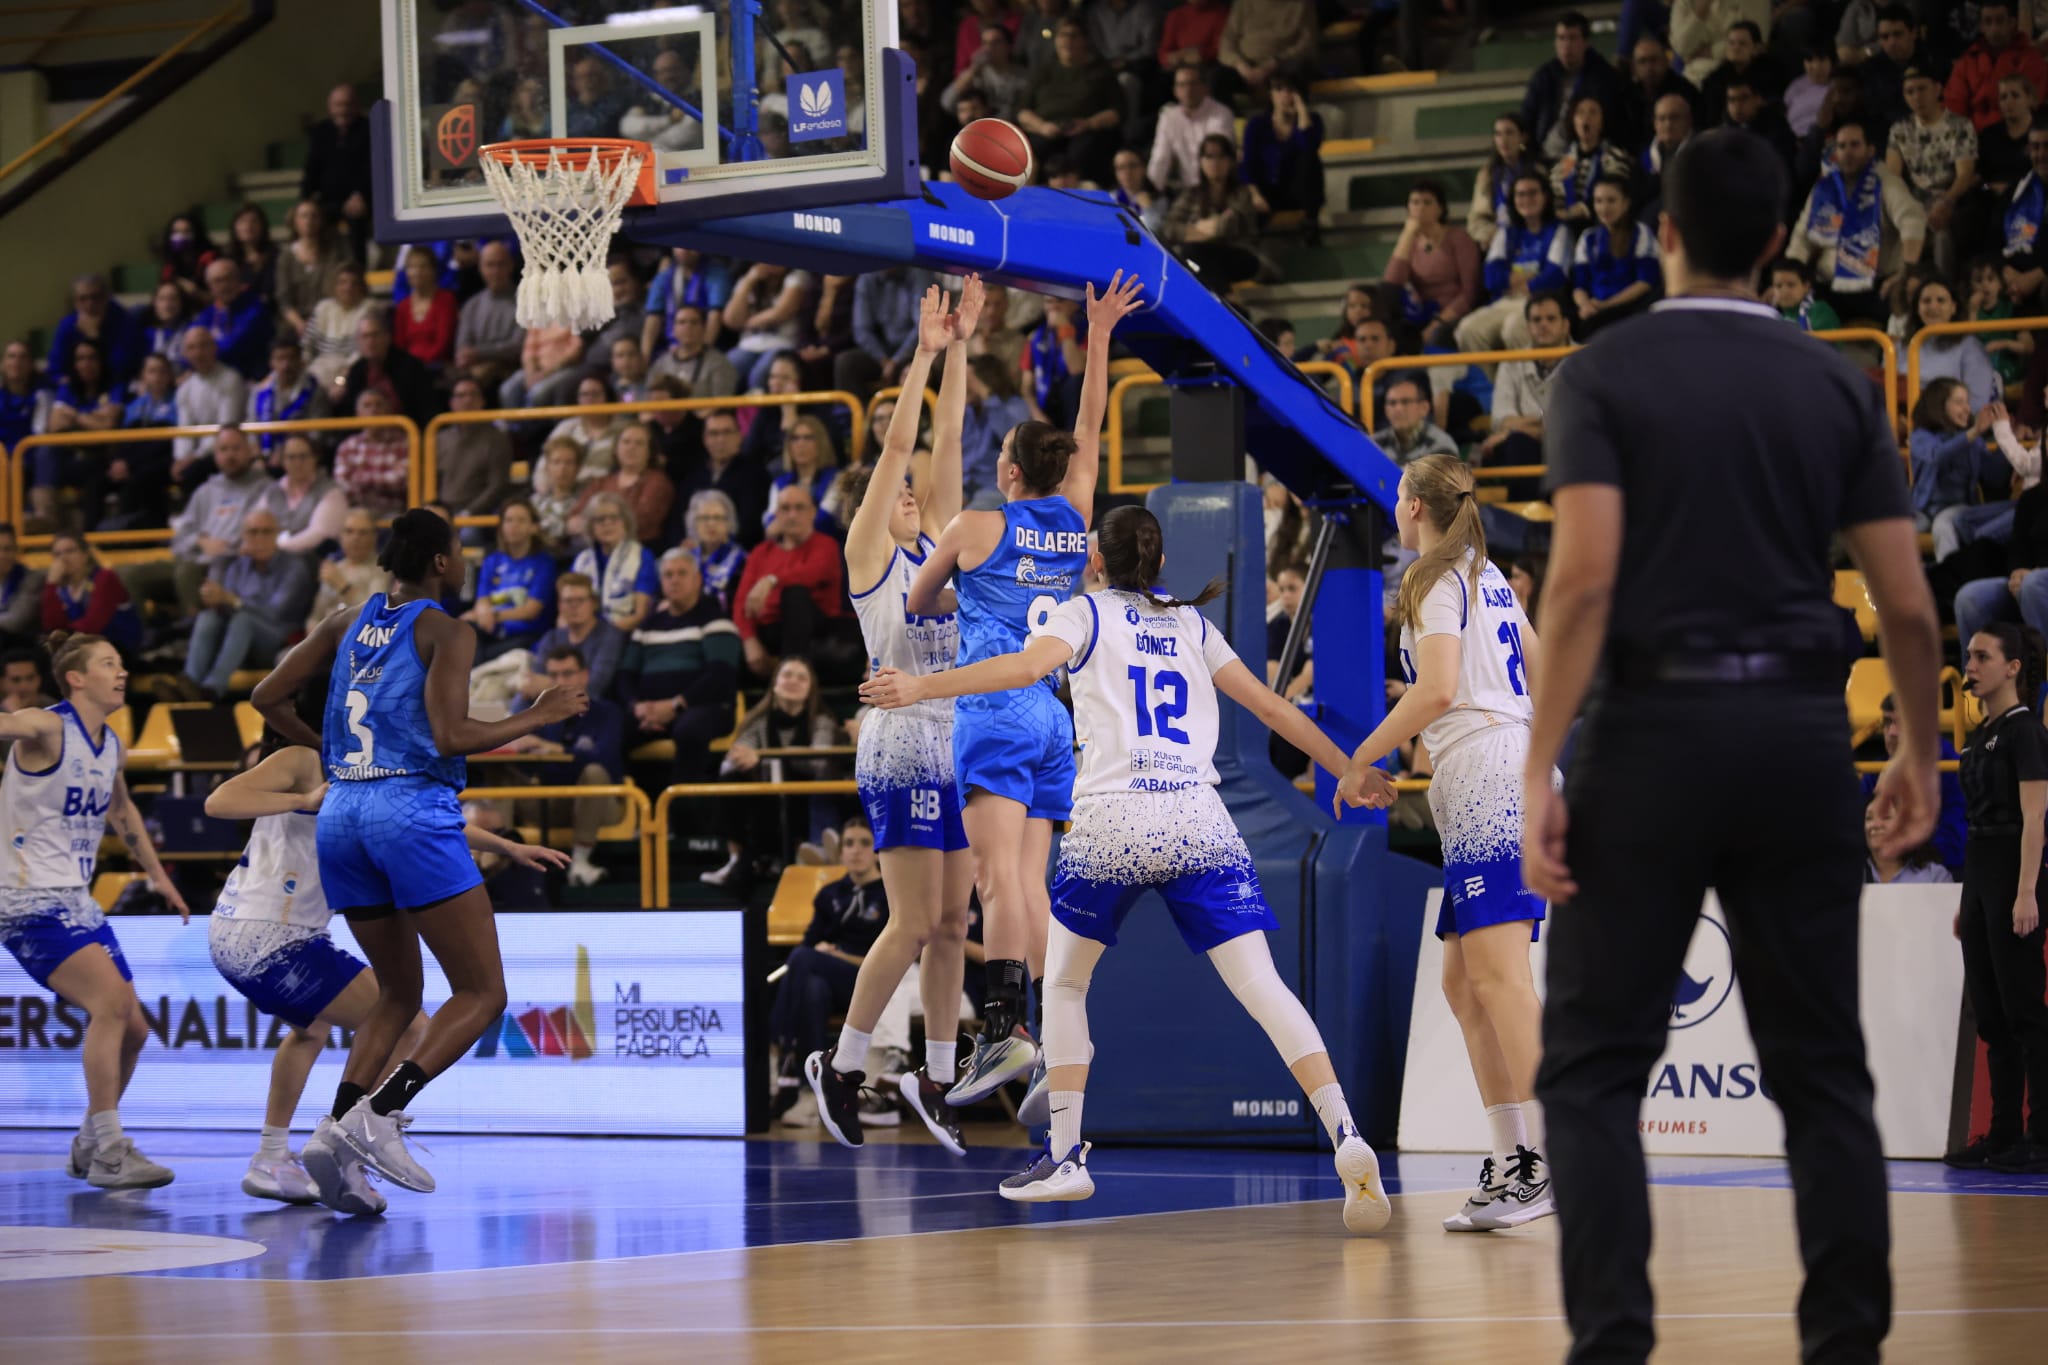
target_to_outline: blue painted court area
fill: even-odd
[[[859,1152],[807,1141],[685,1141],[491,1137],[435,1137],[425,1159],[441,1187],[431,1196],[390,1189],[391,1211],[382,1219],[354,1219],[252,1199],[238,1189],[249,1150],[241,1133],[138,1133],[144,1151],[178,1170],[177,1182],[161,1190],[108,1194],[69,1178],[62,1169],[67,1133],[0,1132],[0,1226],[132,1230],[237,1239],[262,1245],[261,1256],[158,1274],[279,1280],[335,1279],[610,1260],[669,1254],[1336,1199],[1341,1190],[1324,1153],[1127,1147],[1096,1151],[1090,1159],[1099,1193],[1084,1203],[1026,1207],[1003,1201],[994,1186],[1024,1163],[1021,1148],[983,1148],[960,1160],[920,1144],[873,1145]],[[1749,1159],[1659,1158],[1651,1166],[1660,1184],[1781,1189],[1787,1182],[1782,1163]],[[1891,1163],[1891,1186],[1896,1191],[2020,1195],[2048,1194],[2048,1180],[1951,1171],[1933,1162]],[[1476,1158],[1424,1154],[1384,1158],[1388,1187],[1395,1196],[1462,1189],[1474,1177]]]

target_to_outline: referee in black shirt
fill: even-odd
[[[1901,851],[1927,840],[1936,815],[1938,623],[1919,559],[1899,454],[1869,379],[1757,300],[1756,277],[1783,244],[1784,169],[1765,141],[1731,129],[1693,139],[1666,170],[1660,237],[1668,299],[1649,314],[1601,336],[1558,372],[1546,417],[1546,457],[1556,513],[1525,787],[1525,879],[1553,904],[1538,1091],[1547,1119],[1573,1362],[1644,1361],[1654,1344],[1649,1207],[1637,1124],[1651,1069],[1665,1045],[1673,995],[1706,890],[1720,892],[1753,1037],[1783,1118],[1807,1282],[1797,1304],[1806,1361],[1875,1361],[1891,1315],[1886,1184],[1858,1013],[1858,913],[1864,855],[1859,787],[1851,766],[1840,624],[1831,603],[1830,540],[1838,533],[1866,577],[1897,699],[1902,744],[1876,786]],[[1548,777],[1581,701],[1588,703],[1565,794],[1553,793]]]

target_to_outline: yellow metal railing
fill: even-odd
[[[461,793],[460,800],[513,801],[547,799],[622,799],[627,801],[635,830],[634,841],[639,847],[641,909],[654,909],[656,830],[653,809],[645,792],[635,785],[622,783],[603,785],[493,786],[468,788]],[[664,838],[658,846],[665,851],[666,842]],[[666,853],[658,855],[665,864]]]
[[[1921,389],[1920,374],[1922,349],[1929,338],[1937,337],[2032,331],[2048,329],[2048,317],[2034,317],[1971,321],[1958,321],[1924,326],[1911,337],[1906,347],[1906,411],[1917,403]],[[1888,374],[1896,372],[1897,364],[1895,357],[1888,362]],[[1894,389],[1892,411],[1898,411]]]
[[[856,795],[857,789],[853,780],[804,780],[781,782],[716,782],[672,785],[663,790],[654,803],[655,853],[652,889],[667,903],[671,895],[671,867],[669,814],[672,804],[679,799],[722,799],[737,797],[835,795]]]
[[[12,47],[82,38],[191,29],[187,34],[80,112],[65,121],[0,169],[0,184],[26,169],[51,150],[69,151],[71,137],[203,38],[243,16],[248,7],[243,0],[236,1],[195,27],[188,21],[128,26],[124,28],[26,34],[9,32],[11,16],[36,12],[77,12],[79,5],[24,6],[0,11],[0,47]]]
[[[181,438],[215,436],[221,428],[217,425],[116,429],[100,432],[72,432],[25,437],[15,446],[7,462],[5,507],[17,514],[24,506],[25,453],[33,448],[66,447],[98,447],[111,445],[167,442]],[[333,418],[241,423],[239,429],[251,435],[331,431],[356,431],[375,426],[399,428],[405,433],[409,447],[408,503],[416,505],[422,500],[419,495],[421,438],[418,427],[403,414],[374,417]],[[128,545],[164,541],[171,533],[168,527],[88,533],[87,542],[94,545]],[[24,548],[48,546],[50,535],[21,536],[18,541]]]
[[[1132,391],[1140,388],[1165,387],[1165,380],[1155,372],[1142,370],[1124,375],[1113,383],[1109,392],[1105,442],[1109,492],[1113,494],[1143,494],[1160,485],[1156,483],[1130,483],[1124,478],[1125,401]],[[1305,361],[1295,367],[1305,375],[1334,378],[1338,386],[1337,404],[1348,416],[1355,413],[1355,382],[1350,371],[1339,363],[1328,361]]]
[[[585,405],[570,405],[441,413],[430,420],[424,432],[421,456],[414,461],[415,503],[434,500],[438,494],[437,444],[439,432],[450,425],[551,420],[598,415],[642,416],[653,412],[727,410],[772,406],[790,407],[835,404],[848,409],[852,425],[848,455],[856,463],[865,450],[867,408],[850,391],[824,390],[787,395],[755,394],[701,398],[667,399]],[[495,526],[496,517],[461,517],[460,525]]]

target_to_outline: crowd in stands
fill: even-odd
[[[593,714],[542,740],[580,760],[533,774],[600,785],[632,772],[631,752],[666,740],[670,780],[845,771],[844,761],[760,759],[760,751],[847,744],[828,702],[857,682],[865,659],[847,601],[838,540],[914,340],[923,273],[901,268],[852,277],[622,243],[609,264],[615,318],[589,333],[517,324],[518,245],[510,239],[373,246],[369,133],[355,91],[341,86],[312,130],[299,200],[280,226],[247,204],[218,240],[181,213],[157,237],[158,286],[127,307],[98,274],[76,279],[39,355],[18,339],[0,348],[0,445],[34,434],[219,425],[218,435],[30,448],[20,529],[55,536],[47,571],[21,564],[12,527],[0,535],[0,648],[60,625],[109,634],[166,699],[224,699],[324,613],[378,591],[377,522],[409,504],[417,483],[405,424],[502,409],[512,415],[436,429],[434,494],[479,562],[455,610],[480,634],[479,681],[518,707],[555,677],[588,677]],[[1363,369],[1392,356],[1572,344],[1642,313],[1662,291],[1656,228],[1662,170],[1691,136],[1727,124],[1766,140],[1788,171],[1785,251],[1766,284],[1789,326],[1877,326],[1900,341],[1949,319],[2022,318],[2048,309],[2048,124],[2035,125],[2048,83],[2029,8],[1995,0],[1928,13],[1871,0],[1767,6],[1629,4],[1612,62],[1581,15],[1564,14],[1518,108],[1501,110],[1468,204],[1428,177],[1415,182],[1383,277],[1352,286],[1331,335],[1301,338],[1279,319],[1261,327],[1287,355]],[[1014,119],[1029,135],[1045,183],[1105,190],[1219,290],[1273,278],[1276,233],[1318,241],[1324,222],[1323,122],[1306,96],[1322,70],[1321,25],[1357,12],[1368,67],[1415,65],[1426,6],[1282,0],[898,1],[901,47],[916,63],[921,161],[936,176],[957,128],[983,115]],[[2048,630],[2048,501],[2037,491],[2048,353],[2018,330],[1925,345],[1920,402],[1899,418],[1945,597],[1971,622],[2015,615]],[[1086,325],[1073,303],[993,286],[970,355],[963,460],[969,505],[991,506],[1001,435],[1024,417],[1075,420]],[[1559,359],[1384,371],[1369,392],[1376,439],[1397,461],[1444,450],[1490,466],[1540,464],[1544,404]],[[469,89],[501,134],[536,134],[531,25],[500,5],[449,6],[494,66],[436,72],[449,94]],[[572,122],[690,147],[704,131],[666,106],[644,107],[594,61],[571,70]],[[849,10],[778,0],[761,88],[778,90],[785,59],[846,66]],[[733,801],[724,880],[747,877],[747,850],[824,829],[838,813]],[[1310,520],[1276,487],[1269,550],[1276,623],[1298,602]],[[79,533],[167,527],[171,556],[104,568]],[[1489,505],[1488,536],[1534,591],[1541,545],[1525,519]],[[591,880],[590,836],[617,812],[574,802],[577,880]],[[688,53],[660,51],[651,75],[671,87],[690,79]],[[323,418],[330,432],[248,433],[241,423]],[[743,400],[709,411],[635,409],[677,397]],[[861,403],[766,401],[824,389],[851,392]],[[1306,696],[1314,675],[1306,657],[1285,685]]]

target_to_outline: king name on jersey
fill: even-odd
[[[370,649],[380,649],[390,644],[397,630],[397,626],[381,626],[365,622],[357,634],[356,642]]]

